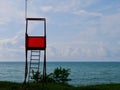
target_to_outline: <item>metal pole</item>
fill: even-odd
[[[24,79],[24,83],[26,83],[27,76],[28,72],[28,68],[27,55],[27,49],[26,51],[26,56],[25,60],[26,58],[25,69],[25,74]]]
[[[25,20],[27,17],[27,0],[25,0]]]
[[[24,83],[26,83],[27,76],[28,72],[28,66],[27,53],[28,53],[27,50],[27,39],[28,35],[27,37],[27,31],[28,21],[26,19],[26,26],[25,39],[25,58],[26,56],[25,61],[25,74]]]
[[[27,19],[26,21],[27,15],[27,0],[25,0],[25,14],[26,26],[25,39],[25,58],[26,56],[25,61],[25,72],[24,79],[24,83],[26,83],[27,76],[28,72],[28,68],[27,55],[27,46],[26,48],[27,42],[26,43],[27,33]]]
[[[44,58],[44,62],[43,69],[43,83],[47,82],[46,81],[46,18],[44,21],[44,31],[45,43]]]

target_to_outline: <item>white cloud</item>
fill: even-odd
[[[88,13],[84,10],[81,10],[73,12],[74,14],[79,15],[86,15]]]
[[[17,3],[19,3],[19,0],[16,1],[12,0],[14,1],[2,0],[0,2],[0,24],[5,24],[11,21],[16,20],[14,21],[18,20],[20,23],[21,18],[23,21],[22,17],[23,19],[23,14],[24,14],[22,10],[19,8],[18,7]]]
[[[49,12],[53,10],[53,7],[51,6],[45,6],[41,7],[41,10],[44,12]]]
[[[57,43],[58,42],[54,43],[50,44],[50,43],[48,44],[47,51],[48,60],[62,60],[60,59],[65,60],[80,60],[80,61],[84,59],[87,60],[96,60],[94,61],[99,60],[116,60],[120,59],[120,53],[119,42],[114,43],[114,47],[113,47],[111,42],[94,41],[84,41],[78,40],[80,41],[74,41],[67,43],[69,42],[63,42],[59,43],[61,42]]]
[[[81,32],[80,33],[80,37],[83,36],[84,38],[87,37],[91,37],[97,34],[97,28],[93,27],[87,27],[86,29]]]
[[[97,12],[91,12],[81,8],[83,7],[81,6],[86,6],[86,7],[92,4],[94,0],[91,0],[86,3],[86,5],[82,4],[86,2],[83,1],[75,0],[68,1],[70,0],[65,0],[67,1],[57,1],[60,3],[46,6],[41,6],[40,9],[41,10],[46,13],[47,12],[51,12],[49,13],[54,12],[52,13],[56,12],[67,13],[67,14],[71,13],[72,14],[78,15],[82,16],[80,15],[85,16],[83,15],[88,16],[102,16],[102,14]],[[53,1],[52,3],[54,3]]]
[[[23,34],[19,33],[14,37],[5,39],[4,37],[4,39],[0,39],[0,57],[1,61],[19,61],[17,60],[21,61],[19,60],[23,61],[24,55],[24,48],[23,47],[24,43],[24,39]]]
[[[72,14],[79,15],[82,16],[80,15],[84,16],[82,15],[89,16],[102,16],[102,13],[96,12],[94,12],[88,11],[82,8],[87,7],[97,2],[98,1],[91,0],[87,1],[87,2],[83,0],[57,0],[59,1],[55,0],[57,1],[49,1],[50,5],[48,4],[49,5],[44,5],[40,7],[40,10],[45,13],[48,12],[46,13],[50,12],[48,13],[54,13],[58,12],[61,13],[65,13],[70,14],[71,13]],[[30,5],[34,8],[35,8],[35,6]],[[38,7],[36,7],[36,10],[37,10]]]
[[[64,26],[66,30],[67,30],[68,29],[69,31],[68,35],[65,38],[63,34],[62,34],[64,39],[68,40],[68,42],[60,41],[62,42],[52,43],[48,43],[47,51],[48,59],[50,58],[57,59],[84,59],[98,59],[106,57],[105,58],[107,59],[119,57],[117,58],[120,59],[120,53],[119,55],[120,49],[120,45],[119,40],[114,39],[114,37],[119,37],[120,32],[119,28],[120,24],[120,18],[119,20],[120,15],[119,13],[115,13],[110,15],[106,14],[106,16],[104,16],[104,11],[100,12],[98,12],[95,10],[88,9],[85,7],[89,7],[99,1],[94,0],[90,0],[86,2],[85,0],[50,0],[46,2],[43,3],[44,0],[43,1],[41,0],[41,3],[39,0],[33,1],[31,1],[28,14],[29,17],[39,17],[44,15],[48,15],[47,22],[50,20],[49,16],[51,19],[51,21],[55,19],[56,19],[56,17],[51,17],[56,13],[64,13],[65,17],[66,21],[65,21],[61,23],[62,20],[61,20],[57,17],[61,24],[59,25],[63,26],[61,29],[64,29]],[[24,32],[20,32],[22,33],[17,33],[17,35],[10,38],[4,39],[6,38],[0,39],[0,58],[5,59],[13,59],[24,58]],[[12,1],[5,0],[1,0],[0,3],[0,25],[7,24],[5,23],[12,22],[16,22],[16,21],[20,22],[21,18],[23,21],[24,17],[24,8],[17,3],[22,1],[20,0],[10,0]],[[59,29],[54,24],[54,28],[52,26],[48,26],[51,28],[47,28],[51,33],[52,29]],[[69,15],[73,18],[73,19],[69,20],[72,22],[68,22],[70,21],[66,19],[67,16],[69,19]],[[37,5],[32,2],[40,2],[40,3],[40,5]],[[115,40],[114,44],[108,40]],[[52,35],[57,34],[53,32],[48,36]],[[56,42],[58,40],[53,38],[53,40],[51,40]],[[10,32],[9,27],[6,31],[6,32]],[[70,30],[68,28],[66,29],[66,27],[68,27],[73,28]],[[81,20],[80,16],[85,16]],[[99,18],[99,20],[97,19],[92,18],[95,17]],[[71,35],[72,31],[74,34],[72,37]],[[60,33],[56,31],[58,36]],[[20,24],[19,22],[15,25]],[[1,30],[0,30],[1,33],[3,31]],[[22,28],[23,30],[23,26],[21,26]],[[18,31],[16,29],[16,31],[14,33]],[[110,37],[110,39],[109,38],[105,37]],[[53,23],[56,24],[56,23],[57,22]],[[62,25],[65,24],[67,24],[66,25]],[[76,16],[74,17],[71,16]],[[88,18],[85,17],[87,16]],[[66,38],[69,37],[71,38]],[[50,12],[50,16],[49,15]]]
[[[7,24],[5,23],[9,22],[9,20],[4,18],[0,18],[0,25]]]
[[[64,59],[66,59],[66,58],[70,60],[74,58],[75,60],[76,58],[79,59],[82,57],[86,57],[89,61],[89,58],[101,57],[105,57],[107,56],[106,47],[103,47],[102,44],[100,46],[100,42],[94,42],[96,43],[92,42],[94,43],[90,42],[81,42],[79,41],[78,43],[72,42],[74,43],[70,42],[72,43],[60,43],[51,45],[49,46],[48,44],[48,54],[47,54],[49,58],[53,58],[56,57],[60,58],[60,57]]]
[[[65,13],[70,12],[71,12],[76,8],[75,5],[77,4],[73,3],[77,1],[72,2],[74,1],[71,2],[67,1],[59,1],[59,3],[58,4],[54,4],[54,1],[52,5],[45,6],[41,6],[40,9],[42,11],[46,13],[47,12],[67,12]]]
[[[119,37],[120,31],[120,13],[118,13],[116,14],[108,15],[103,17],[101,21],[101,29],[104,35],[106,35],[108,37]]]
[[[89,7],[99,2],[99,0],[87,0],[86,2],[85,0],[78,0],[78,1],[80,1],[80,6],[81,8]],[[76,0],[77,1],[77,0]]]
[[[103,16],[102,13],[95,12],[91,12],[84,10],[77,10],[73,12],[74,14],[82,16],[99,16],[99,17]]]

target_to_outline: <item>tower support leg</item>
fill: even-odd
[[[25,67],[25,72],[24,79],[24,83],[26,83],[27,76],[28,72],[28,68],[27,55],[27,49],[26,51],[26,55],[25,53],[26,57],[25,60],[26,58]]]
[[[43,72],[43,83],[47,82],[46,81],[46,50],[45,48],[44,55],[44,59]]]

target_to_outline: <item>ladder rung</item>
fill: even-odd
[[[41,52],[38,50],[32,50],[32,52]]]
[[[34,56],[41,56],[39,55],[31,55]]]
[[[33,60],[38,60],[39,62],[39,59],[30,59]]]
[[[32,69],[38,69],[38,67],[29,67]]]
[[[40,64],[37,62],[31,62],[31,64]]]

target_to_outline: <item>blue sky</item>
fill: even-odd
[[[50,61],[120,61],[120,0],[46,0],[48,1],[42,0],[28,0],[28,17],[46,17],[47,21],[47,60]],[[25,19],[24,6],[25,0],[0,0],[0,61],[24,61],[25,56],[24,47],[24,43],[25,23]],[[30,30],[29,33],[36,34],[34,29],[39,24],[31,24]]]

